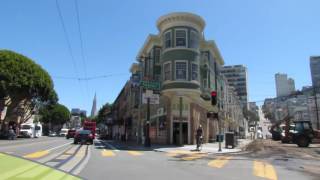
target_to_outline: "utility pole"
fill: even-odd
[[[219,117],[219,113],[218,115],[218,119],[219,133],[219,139],[218,137],[219,141],[219,147],[218,152],[221,152],[222,151],[221,146],[221,121]]]
[[[183,145],[183,141],[182,128],[183,128],[182,125],[183,120],[182,119],[183,102],[183,101],[182,97],[179,97],[179,104],[180,108],[178,109],[180,109],[179,116],[180,120],[179,127],[179,145],[183,146],[181,145]]]

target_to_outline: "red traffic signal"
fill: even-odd
[[[211,103],[214,107],[217,103],[217,92],[216,91],[212,91],[211,94]]]

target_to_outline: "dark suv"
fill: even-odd
[[[76,131],[77,130],[68,130],[66,137],[67,138],[65,139],[74,138]]]
[[[90,130],[79,130],[81,131],[77,131],[74,137],[74,144],[78,144],[80,142],[81,144],[85,144],[90,143],[88,144],[93,144],[93,141],[94,137],[91,132]]]

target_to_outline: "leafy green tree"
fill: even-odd
[[[106,118],[107,114],[111,112],[112,106],[112,104],[107,103],[101,107],[98,112],[98,114],[96,118],[96,122],[101,123],[99,122],[103,122]]]
[[[53,82],[48,72],[44,70],[41,66],[35,63],[30,59],[20,54],[7,50],[0,50],[0,112],[6,105],[7,109],[7,113],[4,121],[12,120],[22,124],[23,122],[31,117],[34,111],[34,109],[42,104],[53,104],[57,102],[58,98],[54,88]]]
[[[259,117],[257,113],[253,111],[246,109],[248,108],[243,108],[243,114],[246,119],[250,122],[255,122],[259,121]]]
[[[70,120],[70,112],[68,108],[61,104],[54,104],[56,105],[51,105],[45,106],[40,109],[40,113],[41,117],[40,121],[47,124],[49,123],[55,125],[62,125],[68,121]]]

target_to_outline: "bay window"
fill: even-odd
[[[176,80],[187,80],[187,62],[185,61],[177,61],[175,64],[175,76]]]

